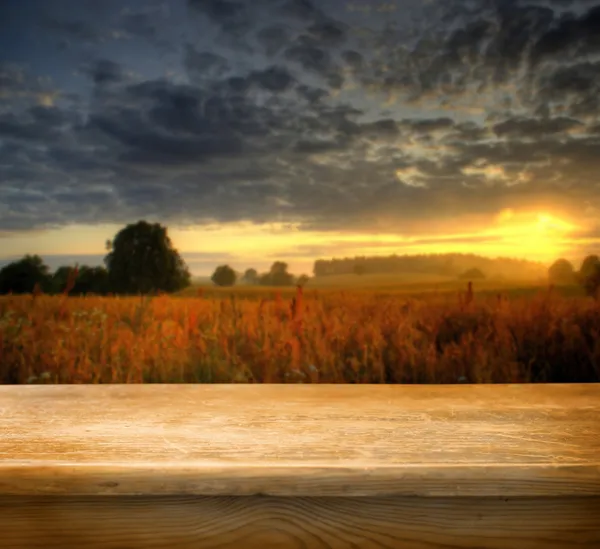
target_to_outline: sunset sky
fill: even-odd
[[[600,0],[399,0],[395,1],[283,0],[1,0],[0,5],[0,264],[29,253],[41,254],[51,267],[75,262],[101,264],[105,243],[124,225],[143,219],[163,223],[194,275],[209,275],[218,264],[265,269],[275,260],[286,260],[294,273],[311,272],[314,259],[362,255],[460,252],[551,261],[562,256],[577,262],[590,253],[600,253]]]

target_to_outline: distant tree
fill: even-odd
[[[228,265],[222,265],[218,266],[211,277],[213,283],[219,286],[232,286],[236,283],[237,276],[236,272]]]
[[[48,267],[39,255],[26,255],[20,260],[10,263],[0,270],[0,294],[5,294],[11,292],[15,294],[21,294],[33,292],[36,285],[44,292],[48,292],[52,290],[51,279]]]
[[[365,274],[366,270],[366,268],[364,264],[359,263],[354,265],[353,270],[354,274],[358,275],[362,275]]]
[[[279,286],[289,286],[293,285],[294,276],[287,272],[288,264],[280,261],[277,261],[272,264],[270,271],[260,277],[260,285]]]
[[[553,284],[564,285],[572,284],[576,281],[574,267],[568,260],[561,258],[553,263],[548,270],[548,276],[549,282]]]
[[[245,283],[254,285],[258,284],[259,280],[259,276],[257,271],[253,268],[247,268],[242,277],[242,279]]]
[[[109,290],[108,272],[103,266],[92,267],[84,265],[80,267],[64,266],[59,267],[54,273],[52,277],[52,291],[55,293],[61,293],[68,289],[70,295],[86,294],[91,293],[99,295],[105,295]],[[66,288],[71,282],[73,276],[72,286]]]
[[[578,274],[578,280],[585,290],[586,294],[593,296],[596,298],[600,297],[599,293],[600,287],[600,258],[596,255],[588,255],[583,261]]]
[[[52,293],[60,293],[64,291],[67,285],[70,276],[74,268],[75,267],[69,266],[61,266],[53,273],[51,283]]]
[[[80,267],[72,292],[74,294],[84,294],[91,293],[101,295],[107,294],[110,288],[109,285],[109,272],[102,266],[91,267],[83,265],[85,266]]]
[[[587,255],[582,262],[578,274],[581,281],[585,280],[586,278],[595,274],[597,269],[600,268],[600,259],[598,255]]]
[[[296,284],[300,286],[304,286],[309,282],[310,278],[308,275],[304,274],[303,274],[299,276],[296,282]]]
[[[112,292],[123,294],[147,294],[159,291],[166,292],[174,292],[189,286],[191,277],[188,268],[169,238],[167,232],[167,228],[157,223],[151,224],[145,221],[140,221],[135,224],[128,225],[118,233],[112,241],[107,243],[107,248],[109,252],[105,258],[105,262],[108,273],[108,282]]]
[[[472,268],[463,272],[459,277],[460,279],[465,280],[486,279],[485,275],[480,269],[476,268]]]

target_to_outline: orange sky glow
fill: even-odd
[[[562,256],[569,258],[569,250],[585,242],[570,236],[576,231],[581,231],[585,226],[544,211],[521,212],[511,209],[498,211],[496,216],[476,228],[471,221],[468,232],[460,229],[464,224],[458,219],[443,232],[416,234],[409,236],[382,233],[372,234],[358,234],[350,232],[311,232],[299,230],[294,226],[280,224],[258,225],[250,223],[223,224],[202,227],[170,228],[169,234],[176,248],[182,253],[231,254],[227,262],[239,270],[254,266],[262,268],[277,259],[287,261],[292,272],[311,272],[314,259],[366,255],[457,253],[471,253],[491,257],[502,256],[527,259],[549,263]],[[61,229],[11,235],[3,244],[3,254],[5,258],[23,255],[23,250],[43,256],[49,255],[105,254],[104,244],[107,238],[112,238],[121,227],[112,225],[90,226],[73,225]],[[198,275],[211,274],[206,272],[193,272]]]

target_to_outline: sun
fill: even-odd
[[[561,255],[569,247],[570,233],[578,229],[579,227],[553,212],[546,210],[530,210],[526,211],[510,208],[505,208],[498,213],[493,227],[489,228],[486,233],[495,238],[493,245],[494,250],[500,255],[516,256],[545,261],[550,261]]]

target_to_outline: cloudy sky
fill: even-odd
[[[142,219],[163,223],[195,274],[209,274],[217,264],[265,268],[275,259],[288,260],[292,272],[310,271],[314,259],[358,255],[462,252],[530,258],[548,262],[562,255],[574,260],[600,249],[600,0],[164,0],[3,0],[0,4],[0,261],[38,252],[53,266],[75,260],[100,264],[106,240],[126,224]]]

